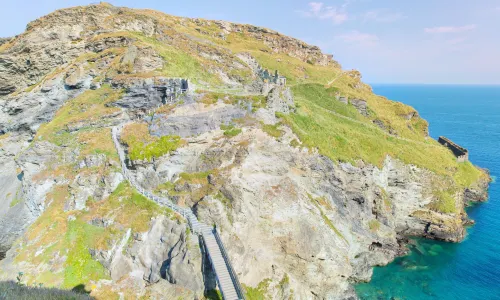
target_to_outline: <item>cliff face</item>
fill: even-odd
[[[118,157],[111,138],[109,127],[126,123],[121,139],[128,152],[128,167],[143,187],[192,209],[202,222],[216,224],[241,282],[249,292],[271,298],[355,298],[351,283],[370,279],[373,265],[383,265],[404,252],[408,236],[421,236],[455,242],[464,238],[465,202],[485,200],[489,176],[469,163],[458,164],[452,153],[427,137],[427,124],[413,108],[374,95],[356,71],[342,71],[340,65],[318,48],[267,29],[225,22],[175,17],[148,10],[134,10],[102,4],[57,11],[29,24],[25,33],[0,44],[0,179],[0,255],[0,278],[13,279],[21,270],[29,281],[68,289],[83,284],[97,298],[107,299],[121,295],[171,298],[200,296],[216,289],[214,276],[197,240],[181,217],[138,194],[122,177]],[[274,81],[274,69],[287,79],[287,85]]]

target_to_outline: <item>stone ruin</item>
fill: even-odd
[[[114,83],[117,87],[121,87],[125,88],[125,95],[119,100],[113,103],[113,105],[131,109],[149,109],[158,107],[162,105],[169,104],[176,102],[179,95],[187,92],[190,88],[190,84],[188,79],[176,78],[168,78],[162,77],[160,78],[154,78],[138,79],[133,82],[122,83],[118,82]]]
[[[152,86],[155,90],[159,92],[163,104],[167,104],[168,102],[172,102],[172,99],[178,95],[187,92],[189,89],[189,79],[173,78],[161,78]]]
[[[349,98],[345,96],[341,96],[338,92],[335,96],[337,100],[344,104],[349,104],[349,103],[355,107],[358,112],[364,116],[368,116],[369,114],[368,106],[366,100],[360,99],[349,99]]]
[[[278,70],[275,70],[274,75],[268,70],[266,69],[259,69],[258,74],[264,81],[269,83],[276,84],[281,86],[285,86],[286,84],[286,77],[279,75],[279,74]]]
[[[457,157],[457,161],[460,162],[465,162],[469,160],[469,157],[468,150],[456,144],[449,139],[443,136],[440,136],[438,140],[439,143],[451,150],[453,154]]]

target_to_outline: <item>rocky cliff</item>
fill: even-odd
[[[110,133],[111,126],[125,124],[120,141],[127,150],[127,167],[142,187],[189,208],[206,224],[216,224],[238,275],[248,295],[276,299],[356,299],[352,283],[370,280],[373,265],[384,265],[407,251],[405,246],[412,235],[454,242],[464,239],[464,227],[469,221],[463,207],[471,201],[485,201],[489,177],[486,172],[468,163],[458,163],[452,153],[427,136],[427,124],[413,108],[373,94],[357,71],[343,71],[338,63],[315,47],[268,29],[247,25],[171,16],[154,11],[120,8],[104,4],[60,10],[30,23],[24,33],[0,43],[0,197],[0,278],[7,280],[24,271],[26,282],[67,289],[82,286],[98,299],[127,298],[217,297],[214,275],[196,235],[191,234],[184,218],[137,193],[124,179]],[[288,83],[276,83],[263,76],[264,70],[278,70]]]

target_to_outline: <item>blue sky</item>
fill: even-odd
[[[448,83],[471,84],[500,84],[500,35],[496,32],[500,26],[500,0],[425,0],[417,1],[395,0],[330,0],[303,1],[295,0],[281,1],[263,0],[241,1],[209,0],[159,1],[143,0],[139,1],[125,0],[109,1],[116,6],[151,8],[170,14],[183,16],[225,20],[262,26],[270,28],[321,47],[324,52],[333,54],[345,69],[357,69],[362,72],[364,81],[370,83]],[[11,36],[22,32],[28,22],[60,8],[89,4],[89,1],[71,0],[20,0],[3,3],[0,12],[0,36]]]

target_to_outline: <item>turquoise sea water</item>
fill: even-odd
[[[417,246],[412,248],[411,254],[397,259],[388,266],[375,268],[371,283],[357,285],[356,289],[360,299],[500,299],[500,187],[494,183],[490,186],[490,198],[488,202],[468,209],[469,216],[476,221],[475,225],[469,228],[466,240],[458,245],[424,240],[417,240]],[[494,178],[500,173],[500,86],[462,86],[440,85],[373,85],[374,90],[377,94],[414,106],[430,124],[430,134],[434,139],[443,134],[461,145],[469,149],[471,161],[475,164],[488,169]]]

